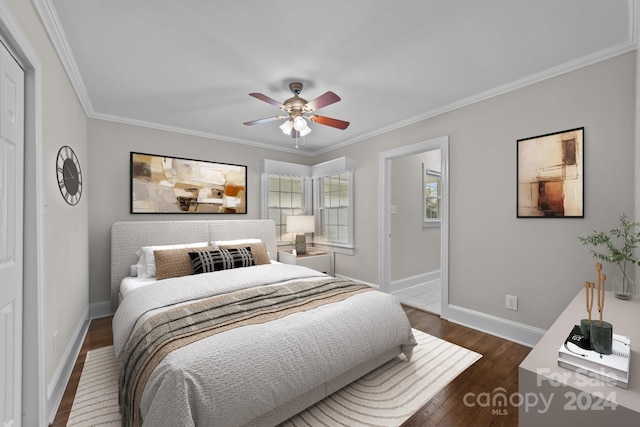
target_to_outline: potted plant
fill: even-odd
[[[618,265],[620,271],[620,275],[613,278],[613,290],[616,297],[622,299],[630,299],[634,293],[634,283],[628,274],[627,268],[636,264],[640,265],[640,258],[634,257],[634,251],[640,242],[640,223],[629,219],[625,214],[620,215],[620,226],[612,229],[606,232],[599,232],[595,231],[591,234],[582,235],[577,237],[583,245],[591,245],[597,248],[602,247],[602,251],[592,250],[590,251],[594,258]]]

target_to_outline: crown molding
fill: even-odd
[[[40,19],[45,28],[51,42],[64,68],[80,102],[87,116],[91,116],[94,111],[76,63],[57,15],[52,4],[52,0],[31,0]]]
[[[94,113],[87,116],[91,119],[95,119],[129,125],[148,128],[163,131],[192,136],[215,140],[223,142],[233,143],[251,146],[271,150],[280,151],[313,157],[313,153],[302,151],[293,147],[282,147],[269,144],[236,138],[190,129],[150,122],[118,116],[99,113]]]
[[[600,62],[636,50],[635,31],[630,31],[628,40],[615,46],[577,59],[509,83],[463,99],[447,105],[404,120],[331,146],[311,154],[315,155],[322,154],[357,143],[431,118],[480,102],[559,76]],[[630,4],[636,2],[633,0],[629,0]]]
[[[76,64],[51,0],[31,0],[66,71],[87,116],[91,118],[104,120],[213,139],[313,157],[333,151],[443,114],[552,78],[632,51],[637,48],[637,0],[627,0],[629,21],[627,40],[617,45],[540,72],[524,78],[486,91],[433,110],[417,115],[379,129],[315,151],[304,151],[290,147],[283,147],[187,129],[104,114],[95,112]]]

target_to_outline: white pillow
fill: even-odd
[[[208,242],[200,242],[196,243],[166,245],[144,246],[134,253],[139,256],[137,267],[138,277],[143,277],[148,278],[156,276],[156,269],[154,251],[157,250],[161,250],[185,248],[199,247],[208,246]]]
[[[248,244],[251,243],[260,243],[261,239],[254,238],[251,238],[247,239],[226,240],[222,241],[215,241],[211,242],[211,246],[213,246],[215,250],[219,250],[219,246],[226,245]]]

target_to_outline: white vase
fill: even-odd
[[[615,297],[620,299],[627,300],[631,299],[635,292],[635,286],[634,282],[626,273],[623,275],[617,276],[612,279],[612,284],[613,290]]]

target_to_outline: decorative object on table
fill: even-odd
[[[315,229],[315,220],[313,215],[297,215],[293,216],[288,216],[286,220],[287,232],[295,234],[295,250],[298,255],[304,255],[306,252],[306,233],[313,233]]]
[[[608,355],[612,354],[613,327],[611,323],[603,321],[603,314],[605,298],[605,286],[606,276],[600,272],[602,267],[600,263],[596,263],[596,269],[598,273],[597,290],[597,305],[599,314],[599,318],[598,322],[593,322],[590,326],[590,340],[593,350],[598,353]]]
[[[620,217],[620,226],[605,232],[595,232],[577,237],[583,245],[591,245],[597,247],[602,246],[607,249],[601,252],[594,250],[590,251],[594,258],[602,260],[617,265],[620,275],[616,276],[612,279],[612,285],[614,294],[617,298],[627,300],[633,297],[635,290],[635,285],[633,280],[629,276],[628,268],[636,264],[640,265],[640,258],[634,257],[634,251],[640,242],[640,222],[632,221],[623,213]]]
[[[583,337],[589,342],[589,349],[590,347],[590,339],[589,341],[590,334],[590,330],[592,319],[591,313],[592,313],[594,294],[594,290],[595,284],[592,282],[585,281],[584,285],[585,289],[586,299],[586,308],[588,315],[588,319],[581,319],[580,326],[580,332]]]
[[[76,205],[80,200],[83,188],[83,183],[81,170],[78,158],[72,148],[65,145],[60,148],[57,155],[56,166],[57,180],[61,194],[65,201],[70,205]]]
[[[613,349],[612,354],[608,355],[601,354],[585,346],[584,338],[580,332],[580,328],[576,325],[558,351],[558,365],[571,370],[577,371],[581,374],[597,378],[611,385],[615,385],[624,389],[628,389],[630,359],[631,355],[631,342],[629,337],[613,334]]]
[[[246,214],[247,166],[131,152],[131,191],[130,210],[132,214],[143,213],[192,213],[225,214]]]
[[[596,263],[597,283],[586,281],[584,285],[586,296],[587,319],[581,319],[580,325],[575,325],[558,352],[558,365],[602,380],[626,389],[628,385],[628,379],[630,359],[630,338],[614,334],[612,324],[607,322],[603,321],[603,314],[605,298],[605,286],[606,276],[602,272],[602,263]],[[596,298],[599,315],[599,321],[593,321],[591,315],[594,298],[594,288],[596,292]]]
[[[584,175],[583,171],[584,127],[528,138],[517,140],[517,218],[584,218]]]

